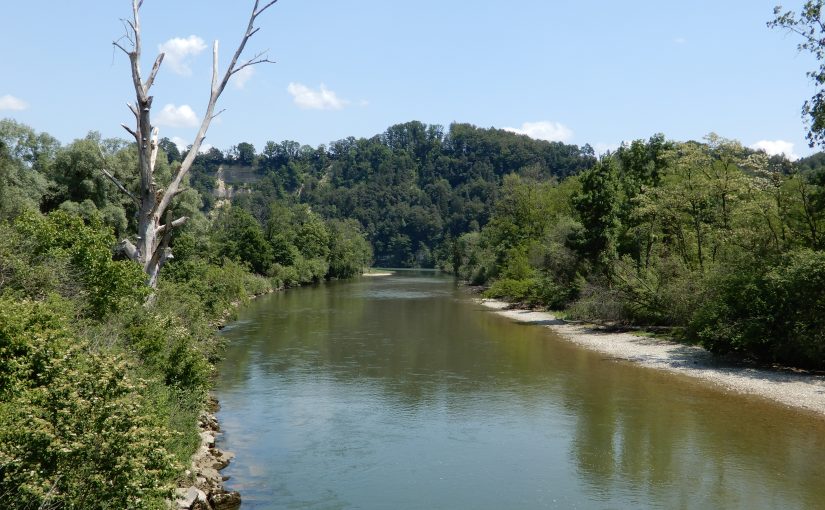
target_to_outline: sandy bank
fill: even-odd
[[[733,366],[717,359],[710,353],[699,347],[684,345],[659,339],[642,337],[627,333],[602,332],[590,326],[570,323],[556,319],[551,313],[508,308],[510,304],[494,300],[480,300],[481,304],[499,314],[519,322],[539,325],[548,327],[570,342],[605,354],[613,358],[637,363],[647,367],[679,373],[702,380],[731,392],[760,396],[790,406],[813,412],[825,417],[825,376],[737,366]]]

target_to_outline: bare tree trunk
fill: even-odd
[[[248,41],[260,28],[253,27],[257,17],[278,1],[272,0],[260,7],[260,0],[255,0],[246,30],[223,76],[219,76],[218,61],[218,41],[214,42],[210,97],[197,134],[186,157],[166,189],[159,187],[154,180],[154,172],[158,149],[158,129],[152,125],[150,117],[153,99],[149,93],[164,58],[164,53],[158,55],[146,80],[142,79],[140,64],[142,46],[139,12],[144,0],[132,0],[132,20],[126,20],[127,30],[126,38],[130,44],[130,48],[124,47],[118,40],[112,43],[130,58],[132,79],[136,95],[136,103],[128,105],[135,117],[135,129],[122,125],[137,141],[140,178],[140,189],[136,197],[130,193],[138,204],[138,227],[136,244],[125,238],[120,244],[125,254],[142,265],[149,286],[155,289],[160,270],[172,256],[170,242],[172,231],[186,223],[188,217],[173,218],[170,207],[174,198],[185,190],[181,186],[199,151],[211,122],[221,112],[214,113],[218,99],[232,76],[246,67],[271,61],[260,52],[246,61],[238,62]],[[129,193],[110,173],[104,172],[123,191]]]

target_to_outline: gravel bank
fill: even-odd
[[[699,379],[728,391],[759,396],[790,406],[825,416],[825,376],[774,370],[735,366],[716,359],[713,355],[699,347],[684,345],[659,339],[642,337],[627,333],[604,332],[587,325],[568,323],[558,319],[550,313],[510,308],[510,304],[495,300],[479,300],[481,304],[501,315],[519,322],[549,327],[566,340],[586,348],[603,353],[613,358],[630,361],[651,368],[679,373]]]

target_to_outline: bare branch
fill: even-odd
[[[267,9],[277,2],[279,0],[271,0],[271,1],[261,8],[253,11],[253,19],[256,18]],[[258,2],[256,0],[255,5],[255,9],[257,9]]]
[[[140,138],[138,134],[133,130],[125,124],[121,124],[121,128],[122,127],[128,132],[139,142]]]
[[[226,109],[223,109],[213,115],[210,117],[213,119],[217,117],[226,111]]]
[[[144,86],[144,91],[147,95],[152,86],[160,67],[165,55],[164,53],[160,53],[155,61],[149,77],[146,82]]]
[[[101,170],[107,178],[111,180],[119,190],[130,197],[135,203],[138,207],[140,204],[139,200],[121,183],[109,172],[105,168],[101,168]]]
[[[126,49],[116,41],[114,41],[112,42],[113,46],[114,46],[118,48],[122,51],[127,55],[129,55],[132,53]]]
[[[246,67],[258,64],[265,63],[276,63],[275,61],[269,60],[269,58],[264,56],[267,54],[268,50],[266,51],[258,53],[248,60],[231,71],[232,76],[233,75],[239,72]]]
[[[156,229],[156,233],[159,234],[164,233],[170,224],[172,229],[181,227],[189,221],[189,217],[183,216],[167,224],[161,225]]]
[[[218,78],[219,70],[218,72],[219,60],[218,56],[219,52],[219,43],[216,39],[213,44],[213,54],[212,77],[212,86],[211,88],[212,96],[220,95],[220,92],[217,92],[218,82]],[[212,97],[210,97],[210,104],[212,101]]]
[[[111,180],[119,190],[131,198],[135,202],[138,207],[140,207],[140,203],[137,197],[133,194],[121,183],[107,170],[105,168],[101,168],[101,169],[105,176]],[[97,146],[100,155],[105,165],[105,156],[100,146]]]
[[[127,103],[127,105],[130,110],[134,114],[136,118],[139,118],[139,114],[138,110],[136,106],[130,103]]]

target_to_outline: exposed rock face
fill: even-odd
[[[210,398],[209,411],[202,414],[199,421],[201,444],[197,452],[193,455],[189,473],[194,480],[194,484],[189,487],[177,489],[175,504],[171,507],[180,510],[235,510],[241,506],[241,495],[236,491],[226,491],[223,486],[224,477],[218,472],[227,466],[234,457],[233,452],[223,451],[215,447],[216,436],[220,434],[220,428],[214,413],[219,409],[216,399]]]

